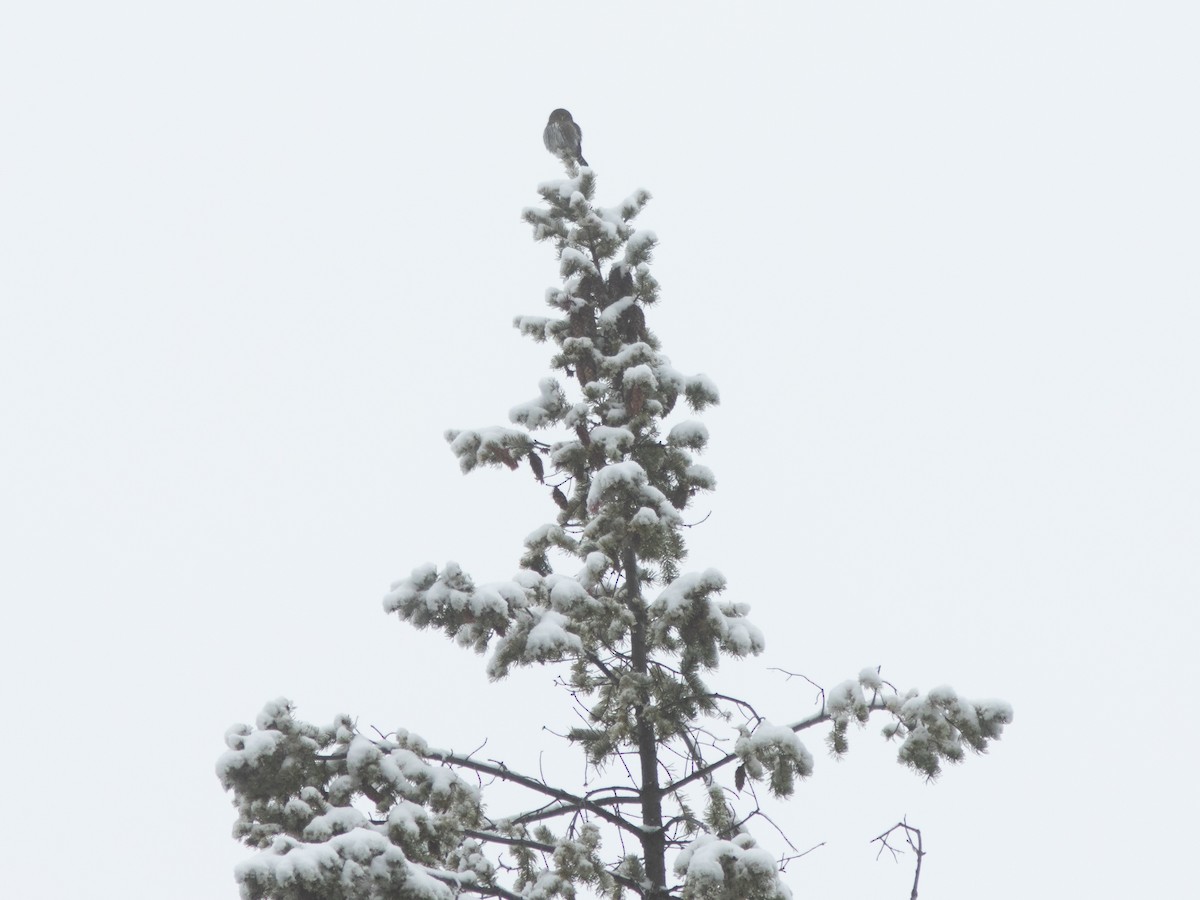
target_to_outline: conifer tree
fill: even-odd
[[[715,488],[714,474],[694,460],[709,436],[696,420],[665,421],[682,404],[696,413],[719,400],[710,379],[674,370],[645,317],[660,297],[649,263],[657,238],[632,224],[650,197],[640,190],[612,208],[595,205],[596,176],[567,156],[567,178],[539,185],[543,205],[523,211],[536,239],[556,246],[562,285],[546,292],[551,315],[515,319],[521,333],[553,347],[552,376],[540,381],[537,397],[510,410],[510,425],[446,433],[464,473],[485,465],[527,470],[555,517],[531,532],[512,580],[479,585],[456,564],[420,566],[387,593],[384,608],[420,629],[431,628],[487,656],[487,676],[500,680],[516,666],[555,666],[574,699],[586,707],[587,723],[567,735],[591,767],[630,773],[629,783],[592,790],[555,784],[477,756],[441,749],[402,729],[381,737],[363,733],[347,715],[321,727],[298,720],[288,700],[268,702],[254,724],[231,727],[216,772],[238,808],[234,835],[258,852],[235,870],[243,898],[283,900],[382,898],[433,900],[469,896],[536,899],[577,896],[767,900],[790,897],[775,857],[750,836],[739,797],[748,780],[786,798],[813,769],[813,757],[799,735],[822,726],[833,754],[846,752],[849,728],[878,713],[903,765],[928,778],[999,737],[1013,715],[1003,701],[967,701],[948,689],[898,692],[870,668],[830,690],[819,712],[779,726],[748,712],[738,727],[730,714],[749,708],[708,685],[723,655],[743,657],[763,651],[764,637],[748,618],[748,606],[725,597],[725,580],[715,568],[684,572],[683,516],[697,494]],[[484,803],[479,775],[528,792],[528,808],[500,810]],[[701,739],[725,729],[726,746]]]

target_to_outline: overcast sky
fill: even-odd
[[[526,534],[556,512],[525,471],[461,475],[441,436],[445,428],[505,424],[509,407],[536,395],[548,355],[510,327],[514,314],[539,314],[556,274],[552,248],[534,244],[518,214],[561,169],[540,143],[547,113],[563,105],[575,114],[606,205],[643,186],[655,195],[640,224],[657,232],[662,302],[648,320],[680,371],[708,373],[724,401],[706,417],[719,490],[701,503],[689,565],[719,568],[769,637],[766,656],[727,667],[713,682],[783,723],[813,712],[814,690],[769,669],[781,666],[829,686],[875,664],[900,688],[948,683],[967,696],[1010,700],[1017,718],[998,747],[929,785],[900,768],[872,722],[839,763],[808,733],[818,770],[776,821],[801,849],[827,842],[787,871],[797,898],[907,897],[912,862],[877,861],[868,840],[905,815],[925,832],[922,897],[1172,896],[1194,879],[1197,638],[1200,600],[1199,15],[1194,4],[1090,2],[754,4],[591,4],[35,3],[9,5],[0,24],[0,525],[5,798],[0,847],[7,897],[235,898],[233,812],[212,771],[226,728],[283,694],[312,722],[346,711],[386,731],[403,725],[437,744],[578,775],[577,757],[550,733],[573,723],[568,699],[541,669],[489,685],[479,657],[383,616],[380,599],[392,580],[427,561],[457,560],[481,582],[512,575]],[[756,833],[776,853],[787,847],[765,824]]]

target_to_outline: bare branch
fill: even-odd
[[[749,702],[724,694],[715,692],[711,692],[708,696],[734,704],[748,713],[755,721],[755,725],[759,724],[764,719]]]
[[[903,850],[893,846],[888,839],[896,830],[902,830],[906,841],[917,857],[913,884],[909,900],[917,900],[918,894],[918,887],[923,857],[925,853],[920,830],[907,824],[906,817],[898,823],[875,838],[871,842],[880,842],[881,846],[877,858],[885,849],[889,851],[897,861]]]
[[[818,690],[818,700],[824,710],[825,698],[825,690],[822,686],[806,676],[800,673],[794,673],[778,667],[769,667],[768,670],[778,671],[785,675],[788,681],[794,678],[800,678],[806,681]]]
[[[778,863],[781,872],[786,871],[786,867],[788,863],[796,859],[802,858],[817,849],[826,845],[826,842],[820,842],[807,850],[790,856],[781,857]]]
[[[631,785],[611,785],[602,787],[593,788],[587,792],[586,796],[589,800],[593,798],[593,795],[606,792],[613,792],[614,796],[610,798],[603,798],[595,802],[610,804],[616,804],[628,802],[636,802],[638,798],[638,789]],[[621,791],[626,791],[630,792],[631,796],[621,798],[614,795]]]

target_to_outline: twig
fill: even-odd
[[[888,838],[898,829],[903,830],[906,842],[915,853],[916,857],[916,866],[910,900],[917,900],[919,879],[921,871],[923,857],[925,853],[920,830],[907,824],[906,817],[898,823],[875,838],[871,842],[880,842],[881,846],[877,858],[886,848],[898,862],[898,855],[904,852],[889,843]]]
[[[827,842],[821,842],[806,850],[790,856],[781,857],[778,863],[781,872],[786,871],[786,865],[792,861],[803,857],[821,847],[825,846]]]
[[[818,690],[818,698],[821,704],[822,709],[824,709],[825,701],[825,689],[811,679],[801,673],[794,673],[778,667],[769,667],[768,670],[778,671],[785,675],[789,681],[792,678],[800,678],[806,681]]]

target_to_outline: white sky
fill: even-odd
[[[480,658],[383,616],[379,600],[391,581],[422,562],[456,559],[482,582],[513,574],[524,535],[555,513],[525,472],[460,476],[442,430],[505,423],[508,407],[536,395],[547,354],[510,328],[514,314],[537,313],[556,275],[550,248],[533,244],[518,215],[559,167],[540,145],[546,114],[560,104],[575,113],[606,204],[646,186],[656,197],[640,222],[658,233],[663,302],[649,319],[678,368],[714,378],[724,404],[706,418],[719,485],[692,540],[691,566],[719,568],[769,636],[768,654],[713,679],[781,723],[811,712],[813,691],[766,668],[798,670],[829,686],[872,664],[902,687],[949,683],[967,696],[1001,696],[1016,706],[1016,721],[996,750],[927,785],[895,764],[874,723],[836,764],[810,736],[818,770],[779,820],[797,845],[828,844],[788,869],[797,897],[907,897],[911,863],[875,862],[869,839],[905,815],[926,834],[922,897],[1171,896],[1193,879],[1197,714],[1186,705],[1195,681],[1200,585],[1200,328],[1197,8],[1192,3],[762,3],[732,17],[729,4],[146,3],[9,5],[0,24],[0,520],[5,798],[0,853],[6,895],[31,900],[84,896],[234,898],[232,811],[212,772],[225,729],[283,693],[317,722],[344,710],[386,730],[397,726],[519,766],[580,767],[550,733],[572,723],[568,701],[540,670],[489,686]]]

